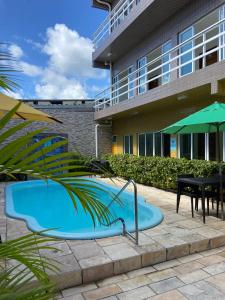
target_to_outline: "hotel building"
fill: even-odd
[[[100,9],[108,10],[106,18],[96,31],[93,38],[95,49],[93,55],[93,67],[110,69],[111,79],[111,84],[107,89],[96,95],[94,118],[100,124],[112,123],[112,153],[126,153],[150,156],[160,156],[183,157],[191,159],[197,159],[216,160],[216,151],[215,134],[190,134],[173,136],[161,134],[160,130],[174,122],[210,104],[217,100],[225,103],[225,0],[220,0],[92,0],[93,7]],[[221,133],[222,144],[221,151],[225,161],[225,136]]]

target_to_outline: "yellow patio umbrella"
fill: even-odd
[[[52,123],[55,122],[62,123],[60,120],[32,107],[27,104],[23,103],[21,103],[21,104],[17,111],[12,118],[17,119],[29,120],[33,121],[46,122]],[[0,93],[0,118],[2,118],[6,113],[14,108],[20,101],[13,98]]]

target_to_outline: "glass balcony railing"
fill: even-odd
[[[93,37],[93,41],[95,49],[99,48],[99,47],[114,31],[128,16],[133,9],[141,0],[122,0],[118,2],[118,3],[113,9],[102,23],[94,34]]]
[[[225,19],[220,20],[194,35],[192,34],[190,29],[180,34],[180,43],[172,48],[168,43],[162,46],[160,52],[158,50],[152,52],[147,56],[139,60],[136,69],[129,67],[126,72],[124,70],[122,76],[114,76],[112,85],[97,95],[95,99],[95,110],[99,111],[118,104],[123,101],[128,100],[138,95],[145,93],[150,90],[178,79],[178,78],[186,76],[196,71],[204,68],[217,62],[225,59]]]

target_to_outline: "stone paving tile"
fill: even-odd
[[[205,266],[209,266],[223,261],[225,260],[225,257],[221,256],[218,254],[213,254],[215,255],[206,256],[208,257],[203,257],[197,260],[200,263]]]
[[[129,278],[133,278],[141,275],[144,275],[152,273],[156,271],[156,269],[151,266],[150,266],[148,267],[147,267],[136,270],[128,272],[127,275]]]
[[[183,274],[178,274],[177,277],[186,284],[190,284],[204,279],[210,277],[210,275],[202,270],[196,270],[194,271],[189,273]]]
[[[219,263],[203,268],[204,271],[212,275],[214,275],[225,272],[225,262],[220,262],[222,263]]]
[[[104,279],[97,282],[98,287],[102,287],[113,284],[120,282],[121,282],[128,279],[128,278],[127,274],[121,274],[123,275],[119,275]]]
[[[172,260],[164,262],[154,265],[154,268],[158,270],[162,270],[173,267],[180,265],[182,263],[177,259],[173,259],[175,260]]]
[[[156,300],[183,300],[188,299],[178,291],[176,290],[172,290],[174,291],[171,291],[157,295],[153,297],[146,299],[149,300],[147,299]]]
[[[97,287],[97,285],[93,283],[92,284],[84,285],[80,286],[67,289],[66,289],[62,291],[62,295],[65,297],[74,295],[79,294],[83,292],[84,292],[96,289]]]
[[[128,291],[145,285],[149,284],[151,281],[152,280],[148,277],[144,275],[140,276],[130,279],[117,283],[117,284],[121,289],[123,291]]]
[[[95,242],[94,243],[90,243],[82,244],[75,246],[70,245],[70,248],[71,250],[74,254],[78,261],[79,260],[80,260],[92,257],[98,256],[104,254],[104,252],[100,246]]]
[[[178,257],[178,261],[180,261],[182,263],[186,263],[199,259],[203,257],[201,254],[197,253],[198,254],[194,254],[179,258]]]
[[[174,271],[180,274],[185,274],[190,272],[196,270],[203,268],[204,266],[200,263],[196,261],[192,261],[194,262],[183,264],[173,268]]]
[[[62,243],[58,243],[56,248],[58,249],[56,250],[50,250],[48,249],[40,250],[40,252],[42,255],[55,258],[63,256],[70,254],[72,254],[72,252],[70,248],[69,247],[66,242],[60,242]]]
[[[181,239],[169,233],[165,233],[167,234],[159,234],[152,237],[156,242],[167,248],[179,245],[185,244],[185,242]]]
[[[91,291],[88,291],[83,293],[83,297],[84,296],[86,300],[97,300],[111,296],[115,295],[121,292],[121,289],[116,285],[112,285],[104,287]]]
[[[192,300],[211,300],[215,299],[218,300],[224,300],[224,294],[214,287],[205,281],[200,281],[198,282],[193,284],[187,285],[177,289],[189,299]]]
[[[61,298],[61,300],[85,300],[83,296],[80,294],[76,294],[78,295],[74,295],[66,297]]]
[[[224,293],[225,293],[225,273],[221,273],[223,274],[220,274],[210,277],[207,279],[205,280],[208,282],[212,285],[214,286]]]
[[[121,259],[134,256],[138,254],[133,248],[125,243],[119,243],[121,244],[117,244],[109,246],[103,247],[105,253],[113,260]]]
[[[114,237],[110,237],[96,240],[97,244],[101,246],[102,247],[109,246],[111,245],[123,243],[125,240],[126,242],[126,238],[121,236],[116,236]]]
[[[118,295],[117,296],[119,300],[143,300],[149,297],[151,297],[155,295],[155,294],[150,287],[146,286],[142,287],[140,287],[134,290],[129,291],[122,293]]]
[[[184,283],[179,279],[175,277],[171,277],[173,278],[166,279],[162,281],[156,283],[150,284],[150,286],[154,292],[155,291],[158,294],[166,292],[170,290],[172,290],[180,287],[184,285]]]
[[[167,269],[161,271],[157,271],[151,274],[147,275],[151,280],[153,282],[157,282],[167,279],[171,278],[176,276],[178,274],[171,268]]]

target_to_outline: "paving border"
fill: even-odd
[[[197,240],[191,242],[187,242],[180,245],[172,246],[167,248],[155,243],[151,245],[147,245],[143,247],[135,246],[136,251],[138,251],[138,255],[128,257],[121,259],[109,261],[103,257],[102,263],[90,262],[94,265],[80,267],[80,269],[78,269],[63,271],[59,274],[52,277],[56,283],[59,290],[80,285],[89,283],[131,271],[161,263],[192,254],[225,246],[225,234],[213,238]]]

